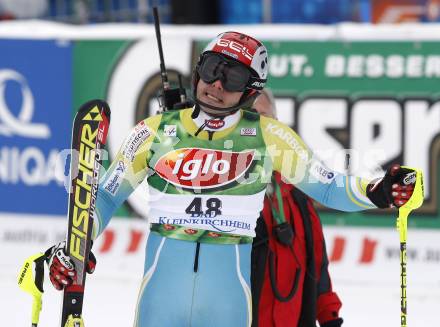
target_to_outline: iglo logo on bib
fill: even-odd
[[[154,170],[163,178],[174,185],[178,187],[203,189],[219,187],[235,181],[241,177],[250,167],[254,157],[254,150],[249,151],[237,152],[216,150],[197,148],[184,148],[171,151],[161,157],[155,165]]]

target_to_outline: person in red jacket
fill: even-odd
[[[328,268],[329,261],[327,256],[324,237],[320,220],[311,200],[304,194],[292,185],[282,182],[280,174],[274,173],[272,180],[272,186],[267,193],[264,202],[264,208],[257,223],[256,234],[253,244],[251,277],[253,304],[253,320],[252,327],[315,327],[317,320],[321,327],[340,327],[344,320],[338,316],[342,304],[338,296],[333,290]],[[268,92],[264,92],[255,101],[253,107],[260,114],[276,118],[276,112],[272,95]]]

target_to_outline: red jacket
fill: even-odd
[[[331,281],[328,271],[328,260],[325,248],[325,243],[321,223],[310,199],[291,185],[281,182],[279,174],[274,174],[275,179],[280,187],[286,223],[293,227],[293,239],[285,245],[278,240],[274,233],[274,226],[278,224],[272,212],[272,207],[278,209],[278,203],[275,192],[270,198],[266,196],[262,216],[258,221],[256,231],[257,235],[254,240],[252,256],[252,270],[251,274],[253,302],[253,327],[315,327],[318,320],[321,325],[332,322],[330,326],[340,326],[343,320],[339,318],[339,310],[342,304],[337,295],[332,289]]]

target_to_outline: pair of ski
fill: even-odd
[[[68,224],[66,240],[66,252],[74,262],[77,275],[72,285],[64,288],[61,323],[61,327],[83,327],[82,311],[86,272],[86,267],[91,249],[91,245],[93,225],[93,219],[98,191],[99,177],[99,171],[101,164],[110,121],[110,109],[107,103],[101,100],[92,100],[82,105],[74,119],[72,131],[69,196],[68,207]],[[36,327],[38,324],[42,301],[45,256],[42,252],[27,259],[19,273],[18,283],[23,290],[31,294],[34,299],[32,314],[32,327]]]

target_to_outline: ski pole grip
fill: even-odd
[[[400,242],[406,242],[407,236],[407,220],[409,215],[411,211],[420,207],[423,203],[424,197],[423,178],[423,174],[421,170],[411,167],[403,166],[401,167],[407,169],[412,170],[415,175],[415,180],[414,189],[412,195],[408,201],[404,205],[399,208],[399,213],[397,221],[397,229],[399,230],[400,238]]]
[[[402,209],[402,211],[407,211],[408,209],[408,213],[413,210],[419,208],[423,203],[424,199],[424,195],[423,176],[422,170],[415,168],[410,167],[402,166],[402,168],[413,170],[413,171],[415,175],[416,179],[413,192],[411,197],[410,198],[403,206],[398,209]]]
[[[28,257],[20,270],[18,277],[18,284],[20,288],[24,291],[28,293],[33,297],[32,314],[32,327],[36,327],[39,321],[39,317],[42,307],[43,282],[44,278],[44,261],[45,257],[43,253],[39,253]],[[35,267],[35,275],[33,271]]]

